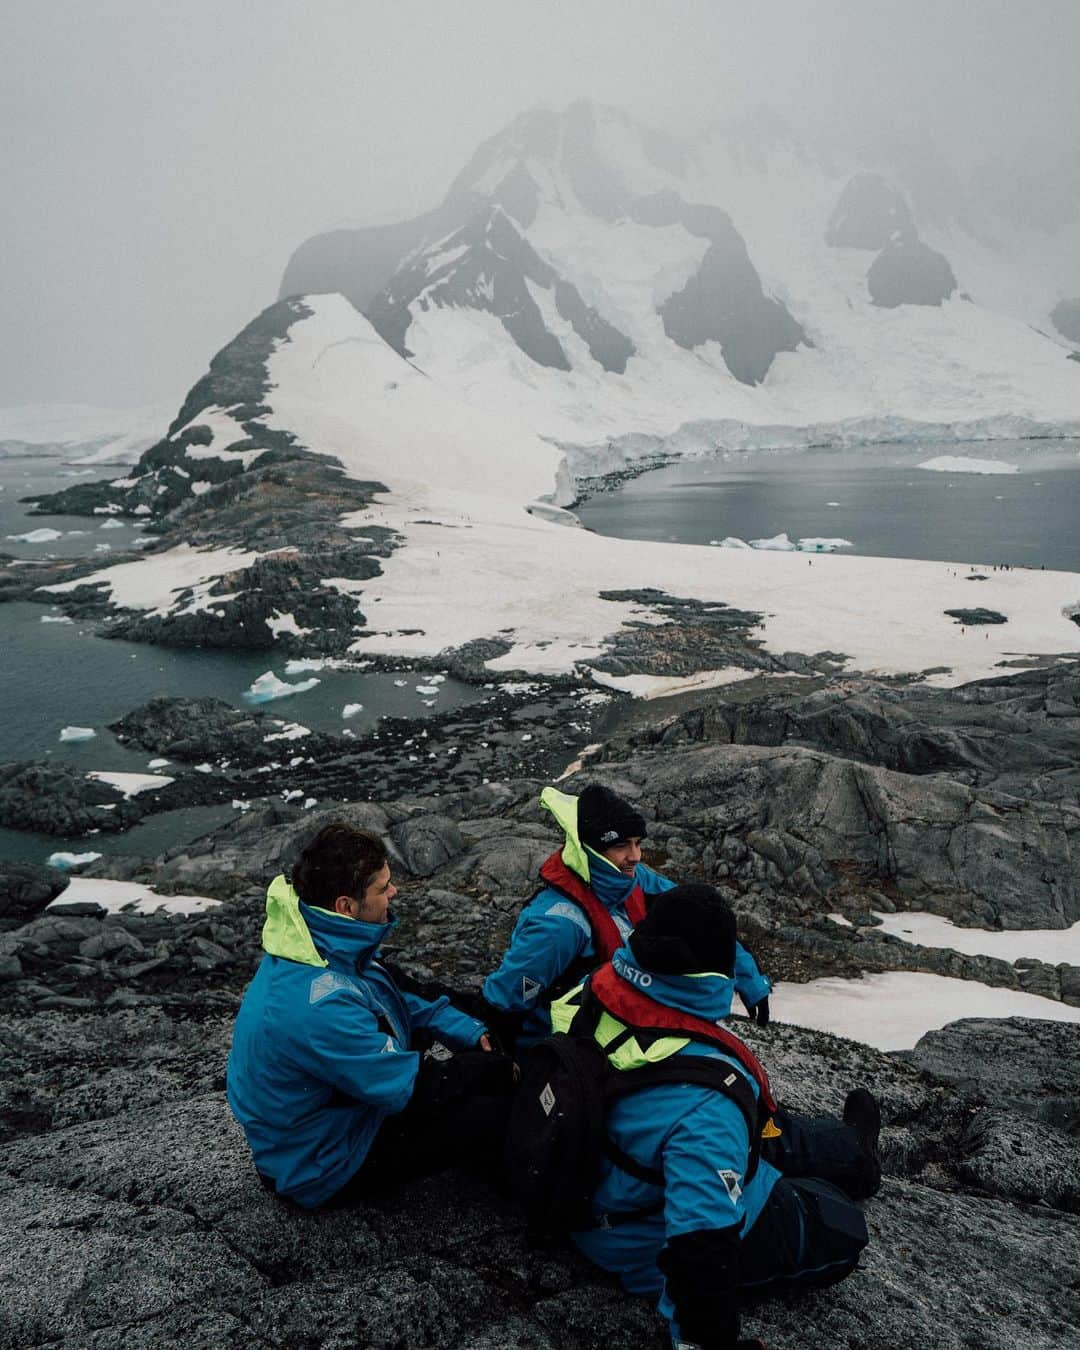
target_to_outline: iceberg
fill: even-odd
[[[915,467],[924,470],[949,473],[988,474],[995,475],[1020,473],[1019,466],[996,460],[979,459],[965,456],[938,456],[921,463]]]
[[[96,732],[93,728],[74,726],[66,726],[60,730],[59,739],[61,743],[76,743],[90,740],[96,737]]]
[[[321,682],[318,677],[313,677],[295,684],[290,684],[278,678],[272,670],[268,670],[255,679],[250,687],[242,694],[245,701],[255,704],[263,703],[308,691]]]
[[[766,539],[749,540],[750,547],[758,550],[787,552],[796,550],[797,545],[791,541],[785,532]]]
[[[65,870],[92,862],[103,856],[100,852],[88,852],[79,854],[71,852],[58,851],[49,855],[46,860],[46,865]]]
[[[838,548],[849,547],[853,546],[851,541],[841,538],[808,537],[799,539],[798,550],[805,552],[831,552]]]
[[[363,710],[363,703],[349,703],[344,706],[342,710],[342,715],[343,719],[351,718]]]
[[[12,541],[29,543],[33,544],[51,542],[61,537],[62,532],[51,528],[40,528],[21,534],[12,534],[5,537]]]

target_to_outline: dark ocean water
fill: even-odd
[[[849,553],[1080,571],[1080,445],[1076,442],[1000,442],[922,447],[880,445],[841,452],[757,452],[704,461],[686,462],[653,471],[575,509],[586,526],[606,535],[709,545],[731,535],[745,540],[770,538],[784,532],[791,538],[844,538],[852,543]],[[991,460],[1018,466],[1021,472],[1008,474],[927,471],[917,464],[941,456]]]
[[[157,696],[217,697],[237,707],[252,707],[318,730],[363,733],[387,716],[422,718],[478,701],[488,695],[468,685],[406,670],[386,673],[328,669],[290,673],[281,655],[171,649],[96,637],[92,624],[57,622],[59,611],[50,605],[0,603],[0,763],[36,759],[99,770],[145,771],[151,756],[119,745],[106,725]],[[97,521],[68,517],[33,517],[17,499],[22,494],[47,491],[80,479],[61,476],[72,471],[58,456],[0,460],[0,550],[26,559],[94,554],[102,539],[119,541],[117,548],[142,534],[130,527],[102,532]],[[157,853],[169,845],[195,837],[231,814],[227,807],[169,813],[121,835],[84,840],[59,840],[0,829],[0,857],[42,859],[54,850]],[[241,696],[258,676],[269,669],[292,685],[317,675],[319,683],[306,692],[251,706]],[[6,537],[45,528],[63,531],[61,539],[34,544]],[[84,742],[60,743],[64,726],[93,727],[96,737]],[[96,476],[119,477],[124,469],[95,470]],[[346,704],[362,704],[362,710],[344,719]]]

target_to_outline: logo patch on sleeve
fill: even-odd
[[[522,1001],[528,1003],[533,1002],[541,991],[542,986],[539,982],[534,980],[527,976],[522,977],[521,993]]]
[[[718,1169],[718,1174],[725,1187],[732,1204],[736,1205],[742,1193],[741,1182],[741,1174],[731,1169]]]

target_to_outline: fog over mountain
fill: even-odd
[[[1029,227],[1037,254],[1045,241],[1059,301],[1080,295],[1076,254],[1054,248],[1053,233],[1075,224],[1080,208],[1080,165],[1073,142],[1080,109],[1074,54],[1080,44],[1080,10],[1068,0],[1045,0],[1024,9],[1000,0],[950,0],[883,10],[857,3],[742,5],[693,0],[677,4],[527,3],[466,0],[451,7],[404,1],[391,7],[334,0],[306,7],[268,0],[254,10],[190,0],[185,5],[109,0],[90,7],[66,0],[9,14],[4,47],[2,174],[7,202],[0,253],[5,320],[0,358],[0,406],[45,401],[134,404],[181,397],[214,352],[275,296],[284,264],[300,241],[338,225],[409,220],[435,208],[478,146],[532,106],[562,110],[583,97],[621,109],[639,123],[691,143],[719,124],[753,144],[781,120],[822,164],[839,155],[901,180],[920,222],[966,218],[986,233],[998,219]]]

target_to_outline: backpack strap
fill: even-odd
[[[657,1030],[713,1045],[737,1061],[758,1085],[760,1101],[771,1115],[778,1109],[765,1070],[748,1046],[731,1032],[701,1017],[670,1007],[651,998],[620,977],[609,962],[597,970],[590,978],[584,1000],[595,999],[603,1010],[625,1025]]]
[[[540,877],[549,887],[574,903],[581,909],[589,923],[596,956],[590,963],[590,970],[610,959],[623,941],[623,936],[610,913],[587,884],[568,867],[557,850],[541,866]],[[644,895],[636,882],[624,903],[631,925],[636,926],[645,915]]]
[[[624,1097],[645,1089],[670,1083],[695,1084],[720,1092],[733,1101],[743,1115],[746,1123],[750,1148],[746,1180],[752,1179],[758,1167],[763,1130],[771,1112],[762,1095],[756,1096],[747,1078],[728,1063],[699,1056],[672,1055],[664,1059],[632,1069],[617,1070],[611,1063],[611,1056],[632,1037],[650,1044],[670,1034],[671,1028],[626,1025],[602,1047],[611,1071],[605,1077],[603,1090],[605,1109]],[[616,1017],[594,994],[591,979],[581,990],[578,1009],[567,1031],[570,1036],[594,1039],[601,1018],[605,1012]],[[663,1173],[640,1162],[605,1135],[604,1154],[622,1170],[639,1180],[658,1187],[663,1184]],[[626,1215],[610,1216],[611,1225],[656,1212],[662,1205],[656,1205]]]

